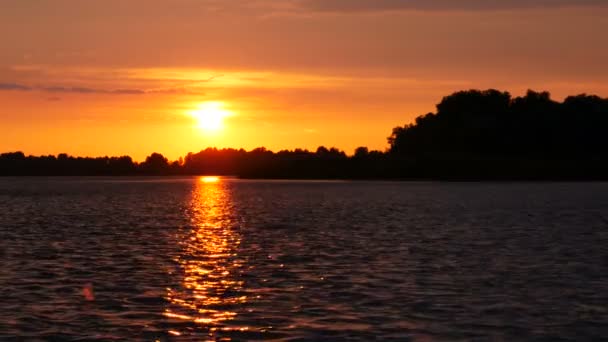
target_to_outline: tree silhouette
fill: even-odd
[[[514,98],[507,92],[491,89],[460,91],[444,97],[436,107],[436,112],[419,116],[411,123],[394,128],[388,138],[389,148],[386,152],[372,151],[363,146],[356,148],[352,157],[334,147],[320,146],[313,152],[304,149],[282,150],[276,153],[261,147],[252,150],[208,148],[197,153],[188,153],[184,158],[171,162],[161,154],[153,153],[141,163],[136,163],[129,156],[87,158],[70,156],[64,153],[54,156],[26,156],[23,152],[0,153],[0,176],[78,175],[231,175],[248,178],[405,179],[608,179],[608,99],[586,94],[567,97],[562,103],[552,100],[549,93],[529,90],[524,96]]]
[[[537,92],[529,90],[524,97],[511,98],[509,93],[491,89],[486,91],[472,90],[458,92],[444,98],[437,106],[437,112],[418,117],[414,123],[394,128],[392,134],[388,139],[391,154],[403,157],[427,168],[428,174],[432,174],[429,168],[442,168],[452,175],[478,175],[481,179],[486,175],[502,177],[509,175],[520,177],[529,176],[533,178],[558,177],[605,177],[608,143],[608,100],[583,94],[566,98],[563,103],[553,101],[548,92]]]

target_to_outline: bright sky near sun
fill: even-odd
[[[392,128],[412,121],[418,115],[434,110],[434,105],[450,92],[472,88],[497,88],[521,96],[528,88],[550,91],[556,99],[584,92],[608,97],[608,43],[608,2],[593,0],[508,0],[497,2],[476,0],[456,1],[434,0],[109,0],[5,0],[0,3],[0,152],[21,150],[27,154],[130,155],[139,161],[154,151],[173,159],[210,146],[252,149],[261,145],[273,150],[333,146],[352,152],[355,147],[364,145],[374,149],[385,149]]]

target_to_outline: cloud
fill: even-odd
[[[120,89],[112,90],[100,89],[81,87],[68,87],[55,86],[51,87],[40,87],[36,89],[52,93],[68,93],[91,94],[131,94],[129,95],[138,94],[144,94],[148,92],[140,89]]]
[[[77,87],[69,87],[54,86],[50,87],[41,87],[37,90],[40,90],[52,93],[79,93],[84,94],[101,93],[105,93],[106,91],[98,89],[87,88]]]
[[[0,83],[0,91],[40,91],[50,93],[62,93],[85,94],[106,94],[129,95],[138,95],[154,93],[172,93],[185,92],[185,89],[181,88],[171,88],[150,90],[138,89],[112,89],[110,90],[106,89],[82,87],[52,86],[32,86],[16,83]]]
[[[33,88],[24,85],[13,83],[0,83],[0,91],[5,90],[27,91],[33,90],[31,89]]]
[[[300,0],[299,3],[305,9],[322,12],[365,12],[388,11],[481,11],[504,10],[527,9],[544,9],[570,7],[608,7],[608,0],[458,0],[460,1],[452,0]]]
[[[147,93],[147,91],[138,89],[119,89],[115,90],[112,90],[111,93],[116,94],[128,94],[132,95],[143,94]]]

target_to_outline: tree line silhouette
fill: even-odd
[[[140,163],[135,162],[129,156],[88,158],[60,154],[56,156],[26,156],[21,152],[0,154],[0,175],[8,176],[161,175],[231,175],[246,178],[370,179],[608,179],[608,99],[584,94],[568,97],[562,102],[551,100],[549,92],[537,92],[529,90],[525,96],[514,98],[507,92],[490,89],[461,91],[445,97],[436,107],[436,112],[417,117],[413,123],[394,128],[388,139],[389,148],[385,151],[371,151],[364,147],[357,148],[351,157],[339,149],[321,146],[315,151],[300,149],[273,152],[261,147],[253,150],[208,148],[197,153],[190,153],[176,161],[170,161],[160,153],[153,153]]]

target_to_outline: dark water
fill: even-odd
[[[286,182],[223,180],[208,183],[197,178],[175,179],[94,178],[20,179],[0,178],[0,340],[185,340],[373,340],[591,340],[608,336],[608,183],[468,183]]]

